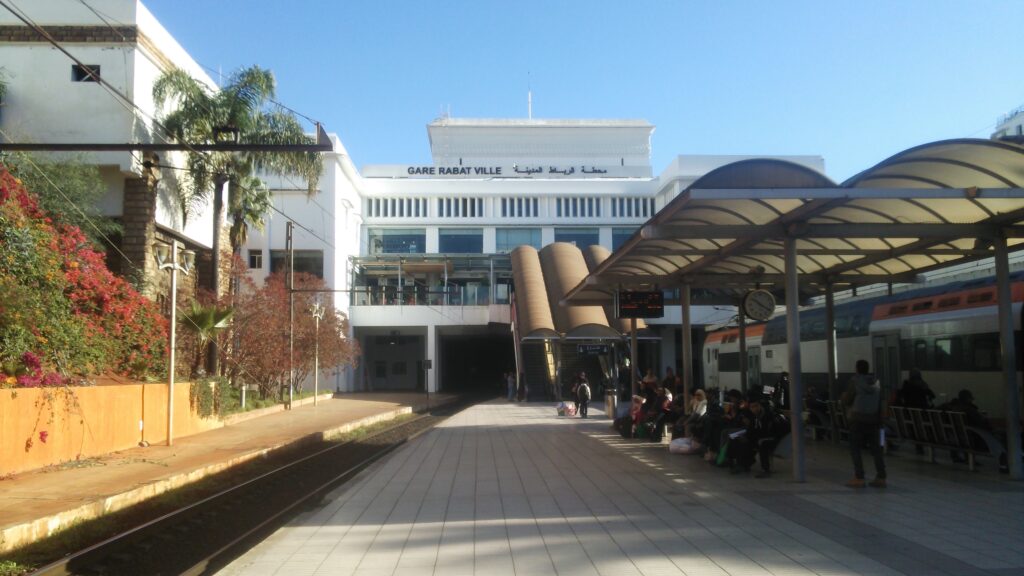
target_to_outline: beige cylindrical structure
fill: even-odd
[[[593,273],[609,256],[611,253],[608,249],[600,245],[590,245],[582,250],[583,256],[588,268],[589,273]],[[626,335],[630,334],[630,323],[629,319],[620,319],[616,317],[615,310],[615,304],[613,302],[603,306],[608,324],[611,327],[620,333]],[[636,326],[638,330],[646,329],[646,324],[643,319],[637,319]]]
[[[557,242],[544,247],[539,254],[555,329],[567,337],[579,337],[596,338],[619,337],[619,333],[610,327],[605,313],[602,307],[597,305],[569,306],[560,305],[561,300],[588,275],[589,271],[581,250],[571,243]]]
[[[548,301],[548,296],[538,252],[532,246],[522,245],[511,251],[511,260],[515,292],[518,335],[519,339],[540,338],[558,338]]]

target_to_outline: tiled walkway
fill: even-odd
[[[789,481],[789,462],[777,461],[779,471],[770,479],[731,475],[694,456],[669,455],[665,446],[620,439],[603,417],[588,420],[556,418],[552,406],[493,403],[472,407],[373,466],[346,487],[340,488],[323,508],[300,517],[230,565],[225,574],[338,575],[542,575],[546,574],[629,575],[792,575],[817,574],[1024,575],[1024,487],[997,475],[990,460],[979,474],[947,464],[930,464],[909,453],[889,457],[890,488],[853,490],[843,487],[851,469],[846,451],[827,443],[809,443],[806,484]]]

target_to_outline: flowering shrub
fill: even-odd
[[[5,169],[0,168],[0,386],[42,386],[63,384],[66,377],[116,372],[137,377],[161,372],[166,349],[167,323],[153,304],[106,268],[104,256],[93,249],[84,234],[76,227],[55,223],[40,207],[34,196]]]

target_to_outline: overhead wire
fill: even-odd
[[[140,115],[149,120],[155,126],[163,130],[164,134],[157,133],[158,137],[169,143],[170,141],[165,134],[171,134],[166,126],[153,115],[148,113],[139,106],[129,97],[105,80],[89,66],[85,64],[66,49],[55,38],[23,12],[21,8],[6,0],[0,0],[0,7],[4,8],[49,42],[54,47],[74,62],[108,93],[114,96],[116,101],[134,115]],[[304,230],[334,249],[333,244],[297,222],[288,215],[275,207],[271,208]],[[204,157],[208,157],[207,153],[195,149],[186,141],[178,141],[189,151]],[[82,0],[79,0],[110,27],[111,25]],[[224,351],[222,347],[214,339],[214,345]],[[128,262],[135,264],[118,249]],[[197,325],[190,319],[193,325],[198,329]],[[236,364],[239,369],[245,370]]]

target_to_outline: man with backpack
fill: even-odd
[[[886,471],[880,434],[886,407],[880,383],[869,371],[869,363],[862,359],[856,362],[856,372],[851,378],[848,386],[841,398],[842,405],[846,408],[849,425],[850,447],[855,473],[855,477],[846,484],[852,488],[863,488],[865,484],[865,473],[861,452],[866,441],[874,460],[877,477],[868,484],[873,487],[884,488],[886,484]]]
[[[580,372],[579,379],[576,387],[576,391],[578,406],[578,413],[581,418],[587,418],[589,402],[591,398],[591,391],[588,384],[585,372]]]

